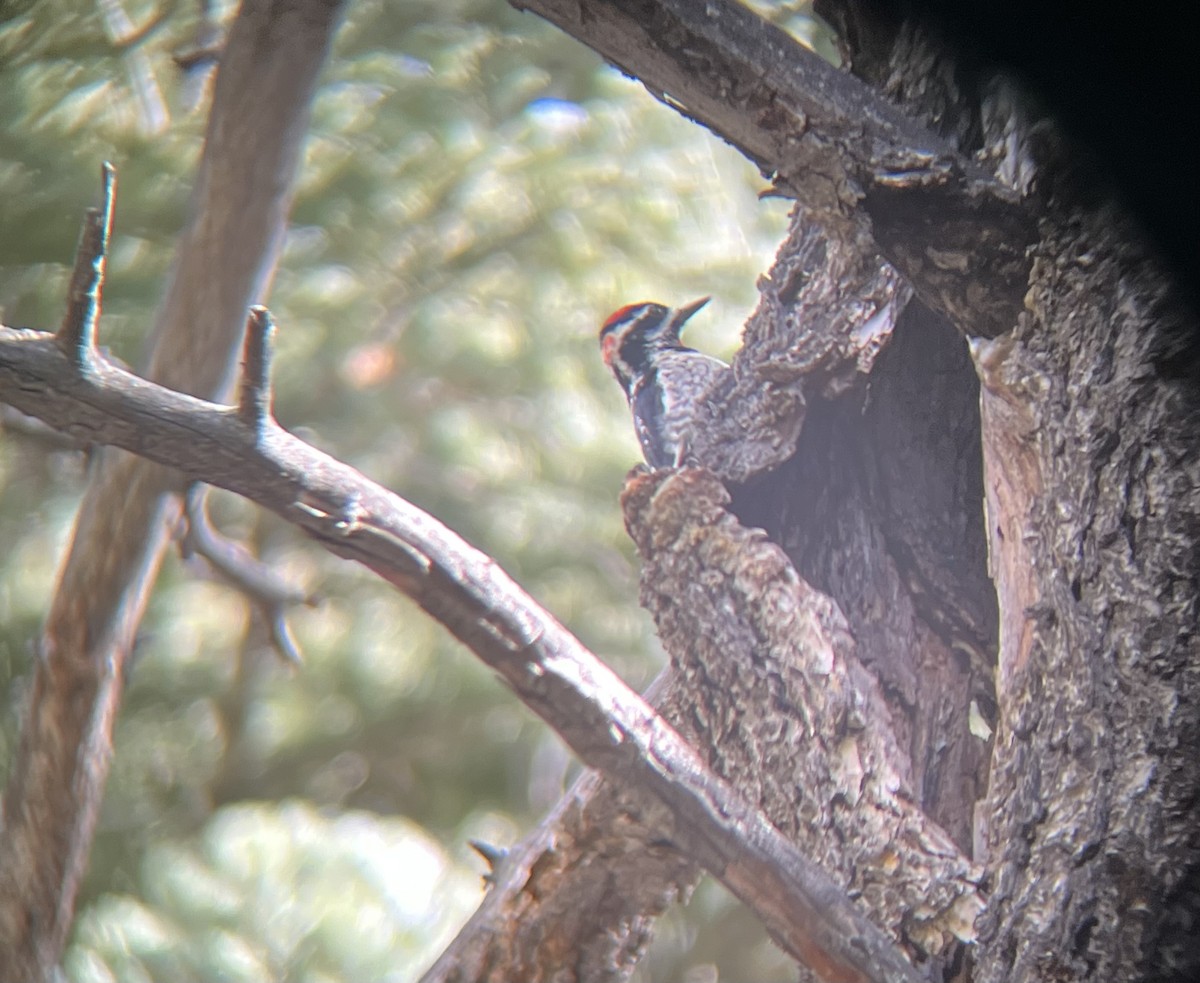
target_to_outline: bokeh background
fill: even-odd
[[[276,413],[284,425],[431,512],[490,555],[636,688],[662,664],[650,621],[637,605],[637,568],[616,499],[638,452],[621,394],[597,358],[596,329],[612,308],[646,298],[674,304],[712,293],[715,301],[688,328],[693,345],[728,358],[785,226],[787,203],[757,196],[767,183],[742,157],[552,27],[497,0],[354,0],[317,97],[290,234],[269,302],[280,324]],[[513,843],[555,802],[577,767],[556,737],[436,624],[367,572],[330,556],[236,497],[213,494],[213,520],[323,602],[290,614],[305,666],[293,672],[272,653],[250,604],[195,563],[168,561],[143,627],[116,739],[116,760],[65,969],[75,982],[415,980],[481,899],[483,864],[466,842]],[[118,166],[119,190],[101,343],[139,365],[186,207],[208,108],[208,69],[181,69],[174,58],[234,16],[233,4],[132,0],[9,2],[0,6],[0,317],[6,325],[53,328],[59,321],[81,215],[97,196],[99,162]],[[0,765],[8,766],[37,636],[86,475],[85,457],[7,426],[0,439]],[[639,980],[791,980],[795,972],[720,887],[704,884],[687,908],[666,917]],[[757,7],[804,40],[826,46],[802,3]]]

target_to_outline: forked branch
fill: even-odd
[[[182,485],[177,474],[121,453],[97,453],[49,604],[21,718],[21,732],[4,789],[4,824],[0,845],[0,980],[38,981],[54,978],[74,915],[76,898],[87,862],[112,755],[112,728],[118,715],[129,654],[169,537]],[[249,307],[267,286],[283,234],[311,100],[342,6],[340,0],[243,0],[234,19],[212,94],[212,104],[190,208],[150,339],[147,376],[175,389],[209,396],[222,392]],[[50,345],[82,375],[90,374],[112,200],[112,174],[106,171],[104,202],[88,219],[62,328]]]
[[[842,891],[725,782],[715,777],[686,742],[489,559],[414,506],[283,430],[267,416],[249,424],[238,407],[223,406],[167,390],[109,364],[98,350],[87,354],[91,369],[84,373],[64,353],[56,335],[0,327],[0,398],[62,430],[138,453],[190,476],[241,494],[291,521],[336,554],[359,561],[410,595],[504,678],[524,702],[554,727],[583,760],[663,806],[664,837],[716,875],[763,918],[769,931],[788,952],[829,979],[864,981],[919,979],[895,945],[858,911]],[[262,364],[249,360],[259,379],[269,376],[269,347],[261,347]],[[249,344],[260,347],[265,333],[250,331]]]

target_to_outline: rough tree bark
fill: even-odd
[[[1005,337],[975,344],[975,361],[982,381],[981,424],[987,491],[987,532],[1000,606],[997,735],[985,808],[992,889],[978,957],[977,978],[987,980],[1077,979],[1188,980],[1200,974],[1200,950],[1192,930],[1200,905],[1200,856],[1194,805],[1200,784],[1200,767],[1191,751],[1197,737],[1200,642],[1196,630],[1200,584],[1200,405],[1195,358],[1196,319],[1133,223],[1095,184],[1047,122],[1036,118],[1019,90],[1004,80],[990,79],[952,49],[929,25],[884,20],[872,4],[832,2],[827,12],[851,42],[855,70],[931,121],[958,131],[965,150],[982,140],[1000,162],[997,169],[1035,204],[1041,217],[1024,311]]]
[[[678,851],[704,866],[754,909],[775,939],[794,957],[842,983],[907,982],[918,978],[896,945],[855,906],[845,891],[772,825],[771,819],[705,766],[695,749],[491,561],[429,515],[283,430],[273,419],[268,381],[270,319],[264,308],[251,312],[238,404],[230,408],[168,390],[111,364],[95,346],[95,304],[83,303],[56,334],[0,327],[0,398],[58,428],[139,453],[188,477],[206,479],[275,511],[341,557],[357,560],[405,592],[499,673],[528,706],[554,727],[584,762],[604,770],[628,791],[619,820],[663,852]],[[773,578],[768,560],[766,577],[746,577],[753,592],[770,589],[806,629],[805,637],[833,685],[827,703],[836,708],[870,703],[869,680],[851,677],[842,628],[826,607],[785,578]],[[965,867],[948,841],[894,795],[899,781],[881,789],[908,840],[900,866],[954,874]],[[971,883],[938,885],[921,926],[928,931],[962,932],[979,907]],[[704,502],[726,495],[709,473],[690,468],[679,475],[664,498],[685,503],[677,517],[681,530],[710,518]],[[889,767],[886,734],[872,729],[867,714],[858,714],[854,726],[869,765]],[[103,264],[86,255],[89,244],[104,237],[88,233],[76,267],[81,281],[91,276],[95,289],[75,291],[77,297],[98,297]],[[746,591],[735,569],[723,588],[732,600]],[[106,209],[89,213],[89,227],[101,227]],[[657,483],[648,479],[635,486],[653,491]]]
[[[0,842],[0,979],[23,982],[50,979],[65,943],[92,840],[111,755],[112,728],[118,711],[126,661],[164,550],[181,485],[174,472],[122,453],[98,454],[44,629],[19,746],[4,797],[4,827]],[[222,58],[188,226],[182,235],[171,281],[157,319],[148,375],[182,391],[214,396],[226,386],[248,305],[261,297],[272,274],[291,199],[291,180],[307,125],[308,107],[340,7],[338,0],[307,0],[301,4],[247,0],[234,22]]]
[[[770,62],[784,43],[718,3],[576,3],[524,2],[644,81],[652,93],[728,138],[800,199],[797,226],[777,261],[730,378],[709,394],[706,430],[694,437],[695,457],[731,484],[734,514],[769,531],[803,577],[836,601],[888,700],[892,732],[910,755],[916,797],[962,847],[988,863],[990,902],[972,958],[977,980],[1192,979],[1200,969],[1200,950],[1186,928],[1196,920],[1199,855],[1193,811],[1200,771],[1188,751],[1197,737],[1197,538],[1200,533],[1200,436],[1195,375],[1185,344],[1196,326],[1138,231],[1095,186],[1071,190],[1082,175],[1052,122],[1037,118],[1018,86],[960,57],[934,27],[872,2],[826,2],[853,72],[996,176],[1022,203],[1023,216],[1005,212],[1002,194],[974,198],[948,183],[876,167],[879,140],[913,132],[878,111],[862,112],[860,129],[841,129],[824,75],[806,94],[788,90],[797,73]],[[655,615],[694,720],[675,723],[694,737],[708,732],[709,763],[758,795],[777,823],[805,812],[792,779],[809,744],[788,738],[805,703],[779,699],[780,675],[745,659],[731,667],[712,646],[706,599],[688,605],[663,587],[719,583],[719,561],[701,557],[700,538],[679,549],[630,515],[647,567],[644,600]],[[544,894],[536,878],[498,887],[430,979],[504,978],[504,941],[574,931],[554,915],[594,868],[595,856],[576,849],[553,854],[554,817],[521,849],[579,869]],[[854,266],[835,249],[815,262],[806,256],[805,223],[816,222],[863,264],[883,253],[917,291],[878,357],[839,374],[818,353],[845,355],[854,331],[882,309],[862,281],[826,292],[830,308],[862,307],[848,327],[797,303],[825,274],[835,286]],[[604,909],[578,943],[636,923],[641,941],[659,898],[631,896]],[[605,869],[636,870],[639,855],[629,848]],[[542,963],[544,978],[583,979],[567,968]],[[514,907],[530,888],[542,907]],[[917,959],[937,952],[909,936]],[[681,577],[663,580],[670,562],[684,565]],[[953,974],[955,959],[929,971]]]
[[[762,284],[763,298],[726,385],[712,395],[707,427],[694,440],[694,455],[732,483],[736,510],[748,523],[767,527],[809,577],[839,597],[854,625],[860,657],[877,672],[891,701],[890,724],[918,799],[969,851],[974,803],[983,790],[986,745],[968,728],[972,697],[991,710],[989,656],[994,646],[995,603],[986,572],[986,552],[979,509],[982,493],[978,445],[977,387],[965,348],[944,319],[912,304],[904,315],[905,333],[887,345],[908,292],[878,259],[877,245],[852,212],[818,194],[798,215],[774,268]],[[622,953],[605,978],[619,978],[645,942],[647,922],[665,892],[614,892],[585,926],[558,914],[603,891],[599,864],[578,843],[606,837],[602,826],[578,833],[585,810],[575,808],[565,850],[554,850],[562,828],[556,816],[515,850],[530,877],[502,883],[427,979],[498,979],[536,969],[539,978],[592,978],[547,961],[506,961],[536,948],[529,940],[553,938],[557,946]],[[708,717],[744,721],[750,741],[708,742],[711,764],[748,788],[773,788],[772,819],[792,831],[800,813],[823,815],[837,828],[837,807],[806,805],[796,780],[813,745],[781,741],[774,754],[754,737],[756,709],[744,698],[756,679],[781,705],[806,706],[804,697],[771,684],[794,654],[767,658],[760,675],[747,665],[744,686],[696,687],[695,645],[670,628],[672,598],[655,588],[664,571],[647,553],[647,596],[676,665],[694,678],[671,683],[683,708],[705,703]],[[790,148],[806,169],[840,175],[862,166],[820,146],[807,152],[788,138],[789,117],[778,108],[789,93],[755,96],[756,75],[734,85],[704,74],[719,60],[691,37],[678,42],[684,54],[637,50],[618,61],[638,73],[656,58],[670,63],[670,101],[692,113],[722,87],[740,97],[720,102],[704,120],[782,173],[778,147]],[[624,18],[606,4],[598,15],[555,21],[614,45],[612,23],[623,22],[640,45],[653,18],[644,11]],[[622,853],[604,858],[614,886],[628,884],[651,855],[626,837]],[[670,699],[663,712],[693,740],[712,729],[694,714],[674,715]],[[715,631],[702,606],[689,609],[692,639]],[[703,92],[697,101],[679,69],[691,58]],[[670,583],[701,582],[718,574],[699,565]],[[775,107],[753,126],[746,122],[745,104]],[[836,113],[810,99],[800,120]],[[893,932],[902,933],[906,914],[902,903],[893,907]],[[820,821],[806,829],[823,855]],[[917,950],[932,954],[945,946],[927,939]],[[833,865],[855,863],[833,847]],[[666,89],[660,67],[651,91]],[[550,885],[539,873],[543,868],[558,872]],[[780,734],[779,720],[758,722]],[[747,46],[754,51],[772,50],[766,42]],[[776,180],[801,180],[775,172]]]
[[[1200,852],[1193,807],[1200,792],[1197,608],[1200,583],[1200,397],[1184,340],[1197,326],[1136,229],[1095,187],[1085,187],[1052,123],[1035,118],[1018,87],[961,58],[935,28],[863,0],[825,0],[823,12],[838,29],[852,71],[876,90],[848,86],[737,7],[672,0],[538,0],[529,4],[647,81],[650,90],[739,145],[801,203],[731,373],[710,392],[690,453],[702,467],[633,478],[623,499],[628,525],[646,565],[643,594],[673,662],[661,705],[706,758],[794,841],[931,977],[989,981],[1194,979],[1200,972]],[[491,896],[429,979],[621,979],[643,949],[655,914],[688,887],[693,873],[636,803],[587,776],[542,828],[500,863]],[[803,947],[811,971],[831,979],[857,977]],[[311,517],[359,531],[359,516],[349,507]]]

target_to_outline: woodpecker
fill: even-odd
[[[710,297],[706,297],[674,310],[657,303],[644,302],[621,307],[604,322],[599,337],[602,358],[625,392],[633,417],[634,425],[646,462],[654,469],[680,464],[685,450],[685,440],[691,427],[696,404],[712,383],[728,366],[719,360],[684,346],[680,340],[680,333],[686,321],[708,303]]]

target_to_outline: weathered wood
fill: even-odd
[[[878,249],[893,262],[927,303],[943,312],[965,334],[991,337],[1013,327],[1021,310],[1028,277],[1027,246],[1037,238],[1033,220],[1016,195],[969,156],[850,75],[839,71],[771,24],[732,0],[510,0],[515,6],[538,13],[644,83],[653,95],[736,146],[787,194],[800,200],[813,219],[827,226],[850,223],[872,231]]]
[[[125,663],[164,549],[180,479],[162,468],[115,452],[97,455],[41,638],[22,730],[4,797],[4,830],[0,840],[0,980],[27,983],[51,978],[70,926],[110,762],[112,729],[121,697]],[[220,391],[228,375],[248,307],[269,280],[291,198],[291,179],[306,129],[309,102],[341,5],[337,0],[247,0],[231,28],[215,87],[205,147],[197,177],[190,224],[181,237],[172,279],[158,318],[150,373],[175,388],[209,395]],[[72,316],[79,323],[72,345],[86,344],[93,325]],[[71,297],[76,311],[97,306],[82,295]]]
[[[995,597],[988,574],[982,515],[982,465],[978,439],[978,388],[964,342],[942,318],[915,302],[909,304],[868,375],[839,396],[811,400],[795,455],[776,472],[747,489],[735,489],[734,508],[745,521],[765,527],[808,582],[836,600],[849,623],[861,660],[882,682],[898,742],[909,751],[919,802],[968,851],[973,840],[974,804],[985,788],[989,744],[971,733],[971,708],[994,724]]]
[[[991,558],[1000,599],[999,715],[990,787],[984,809],[994,889],[983,927],[974,979],[991,983],[1054,980],[1185,981],[1200,976],[1200,850],[1195,835],[1200,769],[1194,750],[1200,727],[1200,605],[1200,390],[1195,341],[1200,325],[1139,231],[1087,169],[1080,169],[1062,133],[1010,84],[963,66],[937,26],[895,16],[895,7],[856,0],[821,0],[820,9],[843,31],[856,70],[927,120],[943,117],[963,145],[985,141],[1006,181],[1036,191],[1041,234],[1033,255],[1027,310],[1011,334],[972,348],[982,385],[981,417]]]
[[[973,941],[975,918],[984,905],[977,887],[980,873],[915,803],[908,752],[895,743],[889,710],[877,680],[859,662],[847,624],[834,602],[802,581],[783,552],[759,530],[745,528],[728,511],[729,493],[707,472],[685,471],[670,477],[660,473],[630,482],[623,497],[627,524],[643,559],[642,602],[654,617],[663,643],[693,699],[687,714],[712,767],[760,804],[780,830],[823,866],[894,939],[910,943],[921,958],[940,955],[955,939]]]
[[[1105,216],[1057,216],[1035,262],[1030,313],[1013,337],[978,346],[992,552],[1002,604],[998,698],[1001,711],[988,805],[995,892],[977,978],[986,981],[1052,979],[1193,980],[1200,974],[1200,861],[1195,804],[1200,795],[1200,603],[1200,394],[1190,382],[1164,373],[1155,358],[1189,317],[1129,228]]]
[[[422,979],[422,983],[465,983],[470,980],[503,983],[516,979],[564,979],[569,965],[574,980],[602,983],[627,979],[651,941],[655,919],[673,904],[688,898],[701,872],[694,862],[664,839],[662,826],[643,821],[646,807],[638,795],[591,770],[580,777],[552,811],[496,864],[486,897],[473,916]],[[687,740],[692,740],[684,710],[689,697],[668,668],[643,695]]]
[[[995,596],[988,573],[982,514],[983,490],[978,425],[978,386],[965,343],[945,320],[914,301],[867,241],[840,239],[813,225],[798,208],[790,234],[762,285],[763,299],[748,325],[734,364],[734,383],[710,394],[701,412],[703,431],[694,437],[695,456],[733,484],[733,510],[744,523],[763,527],[786,551],[802,577],[836,600],[849,621],[861,657],[884,685],[895,734],[908,753],[920,803],[967,849],[972,841],[974,804],[985,788],[988,744],[969,732],[972,708],[994,722]]]
[[[507,576],[491,559],[470,547],[432,517],[268,421],[248,425],[237,406],[221,406],[168,390],[111,365],[95,352],[86,373],[76,372],[51,335],[0,327],[0,399],[63,430],[139,453],[184,475],[234,491],[281,515],[338,555],[358,561],[406,593],[504,678],[528,707],[548,722],[584,761],[650,797],[657,807],[646,823],[713,874],[752,909],[783,948],[830,980],[863,983],[920,979],[893,942],[856,907],[837,884],[774,827],[768,817],[707,768],[695,750]],[[937,928],[972,920],[979,904],[952,884],[949,911],[939,906]],[[907,862],[919,850],[956,870],[955,850],[948,840],[931,832],[897,859]],[[691,480],[717,482],[696,469]]]
[[[808,400],[832,398],[854,387],[867,374],[885,345],[912,292],[893,269],[881,260],[871,240],[843,224],[830,229],[819,225],[806,207],[796,207],[789,232],[768,275],[760,279],[760,303],[743,331],[743,344],[732,363],[733,372],[723,376],[697,409],[695,431],[689,442],[689,459],[703,464],[727,482],[740,486],[777,468],[793,457],[804,423]]]

